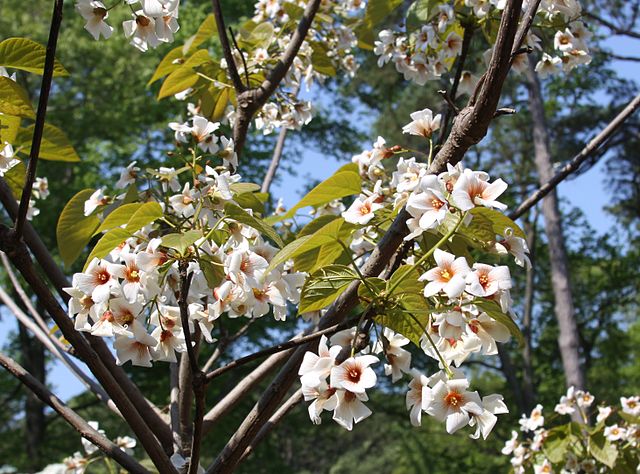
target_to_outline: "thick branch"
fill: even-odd
[[[640,94],[639,94],[597,135],[555,175],[541,187],[520,204],[516,210],[509,215],[510,218],[515,219],[521,216],[543,198],[568,176],[579,168],[582,163],[599,150],[601,146],[615,134],[623,124],[640,106]]]
[[[8,371],[18,379],[43,402],[52,408],[70,425],[80,433],[80,435],[95,445],[108,456],[113,459],[130,473],[146,474],[149,472],[134,459],[112,442],[89,425],[86,421],[54,395],[40,382],[17,363],[13,360],[0,352],[0,364]]]
[[[22,235],[34,183],[42,138],[44,130],[47,106],[52,82],[55,62],[55,55],[59,31],[62,18],[63,0],[55,0],[54,5],[46,50],[42,81],[31,146],[28,165],[20,202],[18,214],[15,220],[14,227],[15,236],[19,239]]]

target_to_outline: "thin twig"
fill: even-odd
[[[235,360],[226,365],[216,369],[206,374],[206,379],[207,383],[226,372],[257,359],[271,355],[318,339],[325,335],[330,335],[342,330],[350,327],[359,320],[357,318],[310,334],[284,342]]]
[[[640,94],[639,94],[597,135],[555,175],[550,180],[528,197],[525,201],[520,204],[516,210],[509,215],[510,218],[515,219],[521,216],[551,191],[568,176],[579,168],[581,164],[597,151],[607,141],[640,106]]]
[[[588,12],[584,12],[584,15],[596,21],[601,24],[607,28],[616,35],[622,36],[626,36],[637,39],[640,39],[640,33],[629,29],[621,28],[599,16],[595,14]]]
[[[220,4],[220,0],[212,0],[213,10],[220,42],[225,60],[227,64],[227,69],[237,94],[242,93],[245,89],[238,72],[226,32],[226,29],[222,9]]]
[[[245,334],[251,326],[253,324],[258,320],[256,319],[251,319],[231,336],[227,336],[221,339],[218,343],[214,351],[202,368],[203,372],[207,373],[213,365],[222,355],[231,344]]]
[[[233,31],[231,27],[228,28],[234,46],[240,55],[243,65],[246,83],[246,88],[250,88],[250,82],[248,69],[245,57],[243,52],[238,45]]]
[[[48,405],[53,409],[70,425],[79,432],[79,434],[95,445],[108,456],[115,460],[119,464],[129,472],[139,474],[147,474],[149,471],[142,466],[133,458],[108,439],[93,428],[81,417],[47,389],[43,384],[34,377],[21,366],[13,360],[0,352],[0,364],[21,382],[44,403]]]
[[[54,5],[46,50],[43,74],[40,93],[28,163],[25,180],[20,201],[18,213],[15,221],[13,230],[16,238],[20,239],[22,235],[34,183],[42,138],[44,130],[47,107],[54,71],[56,47],[62,18],[63,0],[55,0]]]
[[[178,369],[176,361],[169,364],[170,372],[170,422],[173,438],[174,452],[180,452],[182,448],[181,433],[181,426],[178,402],[180,393],[178,381]]]

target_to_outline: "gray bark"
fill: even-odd
[[[542,210],[548,243],[553,295],[555,303],[555,313],[558,323],[559,331],[558,342],[567,386],[573,386],[580,389],[585,389],[585,376],[583,366],[580,360],[579,331],[576,319],[569,276],[568,262],[557,193],[555,189],[542,200]],[[530,60],[527,72],[530,111],[532,118],[535,162],[539,177],[542,186],[554,176],[551,157],[549,135],[544,114],[544,108],[540,83],[534,68],[534,62]]]

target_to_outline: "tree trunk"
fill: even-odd
[[[522,350],[523,360],[523,380],[524,400],[528,413],[534,408],[536,401],[536,397],[533,370],[532,343],[532,321],[534,298],[534,281],[535,251],[537,232],[537,211],[535,215],[531,220],[527,220],[524,227],[527,238],[527,243],[530,250],[529,256],[532,264],[526,271],[523,317],[523,324],[524,346]]]
[[[562,229],[562,225],[556,190],[555,189],[542,200],[542,209],[547,237],[551,270],[552,286],[555,304],[555,314],[558,322],[559,332],[558,342],[567,386],[573,386],[580,389],[585,389],[585,379],[584,370],[580,360],[578,327],[576,320],[569,277],[568,261]],[[530,110],[532,118],[535,155],[535,161],[541,185],[553,177],[553,170],[550,149],[548,130],[546,124],[540,83],[534,68],[534,62],[530,60],[527,72]]]

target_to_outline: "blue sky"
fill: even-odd
[[[599,232],[604,232],[613,225],[614,221],[603,209],[607,202],[611,192],[607,187],[604,165],[602,161],[587,172],[574,179],[561,183],[558,188],[561,197],[569,204],[582,209],[590,225]],[[300,165],[296,166],[297,177],[289,177],[274,185],[272,191],[275,198],[282,197],[287,207],[295,205],[300,198],[309,175],[320,180],[327,178],[342,164],[351,158],[346,156],[342,163],[317,153],[308,151],[304,156]],[[83,386],[60,364],[51,364],[48,374],[48,381],[58,396],[65,400],[84,390]],[[612,37],[605,42],[605,46],[614,50],[620,55],[635,55],[638,42]],[[17,330],[13,316],[3,307],[0,313],[0,346],[6,342],[8,332]],[[618,61],[613,65],[621,76],[632,80],[640,76],[640,64]],[[376,137],[371,137],[372,142]]]

